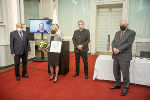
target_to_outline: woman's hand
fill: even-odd
[[[42,49],[43,52],[46,53],[47,53],[47,48],[46,50]]]
[[[28,51],[28,55],[32,54],[31,53],[31,51]]]
[[[12,54],[13,57],[15,57],[15,54]]]

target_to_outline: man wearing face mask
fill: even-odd
[[[30,77],[26,74],[27,72],[27,58],[29,53],[30,55],[30,51],[31,51],[28,37],[27,33],[24,31],[23,30],[23,25],[21,24],[17,24],[16,27],[18,29],[10,33],[10,47],[12,56],[14,57],[15,69],[16,80],[19,81],[20,81],[19,67],[20,63],[20,59],[22,58],[22,66],[23,68],[22,73],[22,77],[24,78],[28,78]]]
[[[123,20],[121,21],[120,22],[120,31],[116,32],[114,39],[112,42],[112,49],[113,53],[112,58],[114,59],[113,62],[113,71],[116,83],[115,84],[115,85],[110,87],[110,89],[120,89],[121,87],[121,73],[122,71],[123,81],[123,89],[121,95],[121,96],[125,96],[127,93],[129,89],[130,80],[129,73],[130,62],[132,59],[132,45],[134,41],[136,33],[135,32],[135,31],[128,29],[128,26],[127,21]]]
[[[75,31],[74,32],[73,38],[72,38],[74,46],[75,57],[76,63],[76,73],[72,76],[75,77],[79,75],[79,70],[80,68],[79,69],[80,61],[80,55],[82,58],[84,63],[84,67],[85,79],[88,79],[88,66],[87,55],[88,49],[89,51],[88,45],[90,41],[90,35],[89,30],[85,29],[84,28],[84,22],[82,20],[78,21],[78,23],[79,29]]]

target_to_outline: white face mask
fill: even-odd
[[[82,29],[85,27],[83,25],[79,25],[79,28]]]
[[[17,28],[17,31],[20,32],[23,30],[21,28]]]

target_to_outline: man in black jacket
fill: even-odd
[[[78,23],[79,29],[75,31],[74,32],[73,38],[72,38],[74,46],[75,57],[76,63],[76,73],[72,76],[75,77],[79,75],[79,70],[80,68],[79,69],[80,59],[80,55],[82,58],[84,63],[84,67],[85,79],[88,79],[88,66],[87,55],[88,49],[89,51],[88,45],[90,41],[90,35],[89,30],[85,29],[84,28],[84,22],[82,20],[78,21]]]
[[[11,53],[14,58],[15,68],[16,80],[19,81],[20,81],[19,67],[20,63],[20,59],[22,58],[22,67],[23,65],[22,77],[26,78],[30,78],[28,77],[30,76],[26,75],[27,71],[27,58],[29,53],[30,55],[30,50],[31,52],[29,41],[28,36],[26,32],[21,29],[23,29],[23,25],[21,24],[17,24],[16,27],[18,29],[10,33],[10,45]]]

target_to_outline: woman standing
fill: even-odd
[[[58,29],[57,25],[52,25],[50,29],[51,33],[49,38],[48,39],[49,43],[48,50],[48,71],[50,66],[51,78],[48,80],[50,81],[54,79],[54,83],[57,83],[58,78],[59,66],[59,59],[60,53],[58,52],[50,52],[50,49],[52,41],[62,41],[60,36],[57,34],[56,33]],[[54,66],[55,68],[55,80],[54,77]]]

